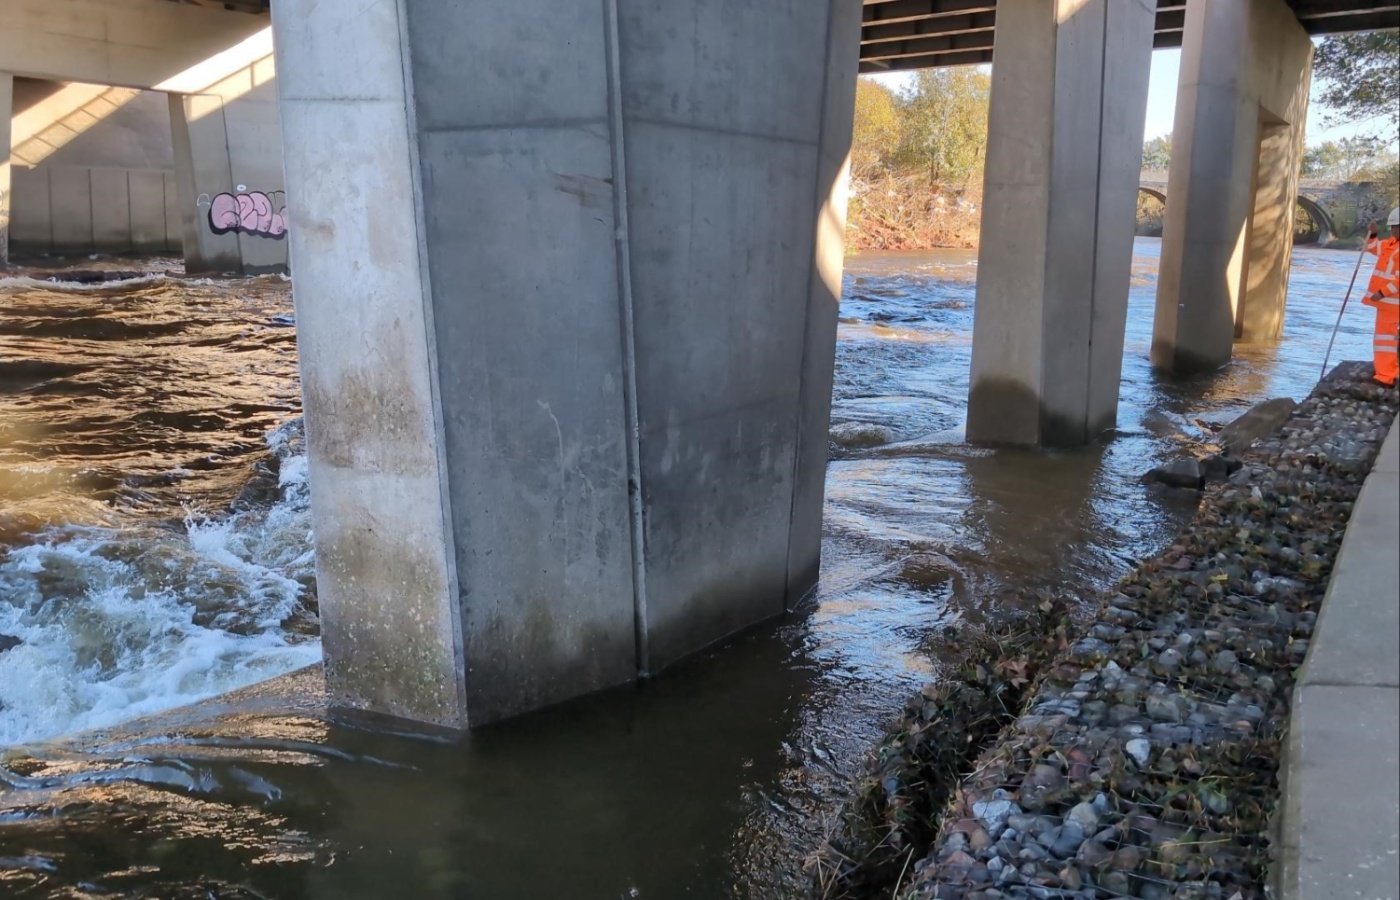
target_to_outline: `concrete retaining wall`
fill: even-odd
[[[1285,900],[1376,900],[1397,896],[1400,872],[1400,661],[1395,645],[1400,629],[1400,606],[1396,597],[1400,576],[1400,427],[1392,427],[1350,519],[1303,669],[1294,690],[1284,787],[1284,803],[1277,860],[1277,895]]]
[[[104,252],[179,253],[181,249],[180,222],[174,173],[155,170],[46,166],[39,168],[14,167],[12,174],[13,205],[10,244],[17,253],[85,253]]]

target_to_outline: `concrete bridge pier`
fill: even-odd
[[[845,183],[859,42],[861,0],[777,0],[760,4],[533,0],[278,1],[273,6],[299,332],[327,678],[335,705],[452,727],[475,726],[638,677],[782,610],[815,585],[840,279]]]
[[[997,12],[968,424],[968,440],[987,444],[1081,445],[1115,425],[1155,11],[1150,0],[1000,0]]]
[[[14,89],[13,76],[0,71],[0,267],[7,265],[9,261],[10,218],[12,186],[10,155]]]
[[[1180,374],[1213,371],[1229,361],[1234,341],[1270,341],[1281,336],[1313,52],[1310,39],[1285,0],[1202,0],[1187,5],[1158,287],[1152,356],[1155,367]]]
[[[168,94],[182,245],[187,273],[240,272],[244,271],[239,235],[233,231],[218,233],[211,229],[208,214],[214,198],[224,194],[237,195],[231,172],[228,134],[221,98],[215,95],[184,95]]]

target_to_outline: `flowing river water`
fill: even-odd
[[[318,660],[311,534],[300,433],[293,308],[285,279],[189,280],[164,274],[94,285],[0,276],[0,897],[426,898],[777,898],[799,894],[802,857],[817,844],[863,756],[909,693],[934,676],[947,625],[998,615],[1015,587],[1068,586],[1088,596],[1165,542],[1193,513],[1193,501],[1143,488],[1140,473],[1191,448],[1204,434],[1195,421],[1222,422],[1262,398],[1305,395],[1313,385],[1355,256],[1306,248],[1295,250],[1284,342],[1244,349],[1222,374],[1186,382],[1160,380],[1147,366],[1159,241],[1136,242],[1118,432],[1101,446],[1064,452],[986,451],[961,442],[972,333],[976,254],[964,251],[870,254],[848,260],[838,346],[821,586],[811,606],[680,666],[651,683],[585,699],[445,743],[349,729],[320,716],[314,676],[286,678],[193,711],[153,714],[308,666]],[[1334,359],[1368,357],[1370,316],[1359,308],[1345,320]]]

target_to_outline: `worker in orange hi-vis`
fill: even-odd
[[[1394,386],[1400,373],[1400,362],[1397,358],[1397,342],[1400,337],[1400,206],[1391,211],[1387,219],[1390,236],[1384,240],[1379,240],[1376,221],[1371,221],[1365,250],[1377,256],[1377,263],[1370,279],[1363,303],[1376,309],[1376,319],[1374,335],[1374,364],[1376,381],[1387,386]]]

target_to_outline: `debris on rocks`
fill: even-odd
[[[911,700],[897,730],[882,743],[871,773],[854,794],[826,847],[809,861],[813,897],[985,900],[996,898],[1262,900],[1270,861],[1269,826],[1278,800],[1280,756],[1296,669],[1302,663],[1353,503],[1396,414],[1397,394],[1350,373],[1333,373],[1274,432],[1257,435],[1228,481],[1209,487],[1195,521],[1159,556],[1143,562],[1103,596],[1091,628],[1076,640],[1065,637],[1070,621],[1062,617],[1054,640],[1024,640],[1017,649],[1031,684],[998,681],[1007,656],[991,653],[991,669],[969,657],[967,668],[988,678],[952,678]],[[989,746],[978,743],[994,721],[999,732]]]
[[[1029,687],[1044,664],[1067,645],[1068,607],[1054,598],[1022,596],[1031,610],[1028,617],[987,633],[969,628],[959,636],[961,655],[938,683],[930,684],[907,702],[898,726],[878,748],[870,771],[855,787],[841,814],[841,821],[824,845],[806,861],[814,898],[887,897],[906,880],[910,865],[927,852],[960,774],[970,767],[980,750],[1019,709]],[[1007,795],[993,791],[970,806],[954,827],[959,835],[946,855],[984,852],[1024,810]]]

